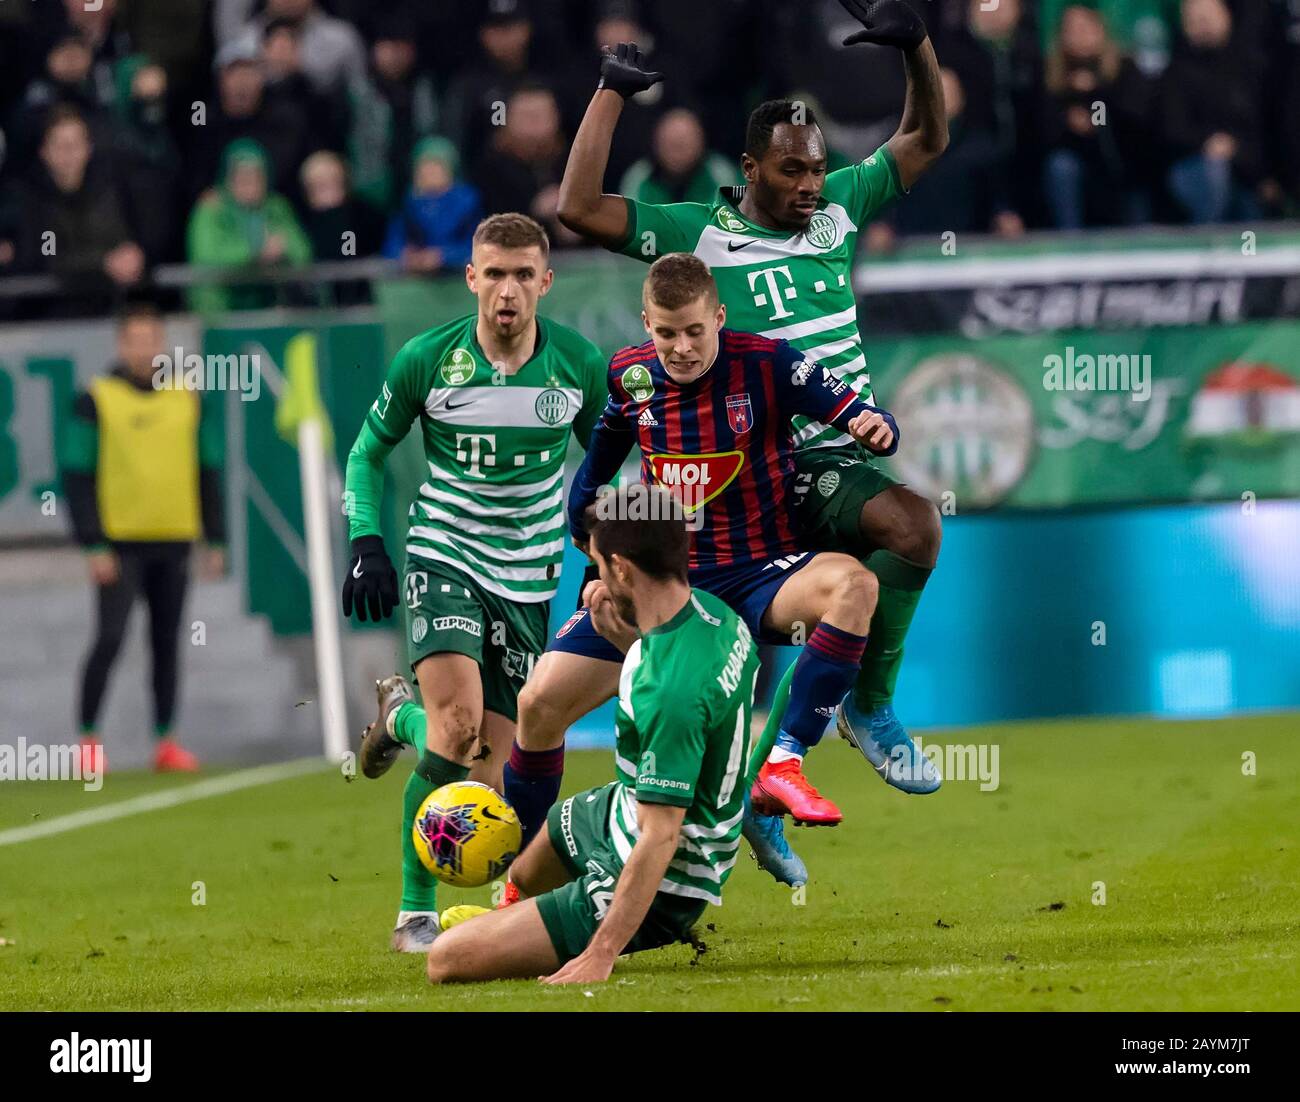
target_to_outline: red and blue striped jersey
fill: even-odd
[[[842,429],[862,411],[876,409],[859,400],[849,384],[804,357],[787,342],[723,328],[716,360],[701,376],[686,385],[673,380],[658,358],[652,341],[619,351],[609,363],[609,400],[592,433],[586,458],[573,482],[568,505],[571,532],[583,538],[582,514],[604,485],[611,484],[632,446],[640,446],[642,481],[660,483],[679,497],[692,520],[691,567],[775,559],[799,549],[793,514],[794,447],[791,419],[799,414]]]

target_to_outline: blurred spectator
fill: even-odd
[[[468,164],[475,164],[490,145],[494,134],[507,122],[502,117],[505,103],[522,83],[539,83],[536,75],[540,67],[533,64],[533,22],[527,0],[489,0],[489,6],[479,30],[480,57],[466,67],[449,88],[447,122],[454,140]]]
[[[383,215],[367,202],[351,194],[347,169],[344,160],[334,152],[321,150],[308,157],[301,168],[301,182],[304,199],[303,227],[311,245],[313,259],[320,261],[337,261],[353,257],[361,258],[373,256],[380,252],[384,234]],[[334,283],[333,302],[338,305],[351,305],[370,301],[368,281],[360,280]]]
[[[560,116],[554,95],[544,86],[532,84],[522,86],[511,95],[506,107],[506,125],[498,130],[491,149],[480,161],[476,177],[486,213],[519,212],[528,214],[545,226],[554,245],[576,245],[578,237],[562,226],[556,217],[559,189],[567,156],[567,146],[560,128]]]
[[[432,77],[416,70],[417,52],[414,21],[398,16],[380,21],[370,54],[370,79],[350,87],[351,125],[348,144],[356,193],[386,210],[395,204],[409,169],[413,150],[418,139],[433,135],[438,125],[438,101]]]
[[[364,78],[366,69],[365,46],[355,27],[322,11],[315,0],[266,0],[265,10],[231,38],[229,44],[256,52],[269,26],[283,21],[297,28],[302,71],[317,92],[324,94],[337,93],[350,82]],[[224,27],[223,20],[232,21],[234,5],[219,5],[217,27]]]
[[[665,97],[681,99],[689,88],[689,101],[703,124],[709,146],[729,153],[743,148],[747,115],[752,104],[751,91],[756,79],[755,59],[761,56],[759,0],[653,0],[643,8],[655,37],[655,65],[668,65]],[[739,74],[752,74],[738,79]]]
[[[299,265],[311,262],[313,250],[287,199],[268,190],[268,159],[265,151],[254,141],[245,139],[234,142],[224,153],[220,187],[200,200],[191,215],[187,236],[188,260],[196,265],[232,268],[257,265],[266,266],[284,263]],[[198,310],[249,309],[268,305],[276,297],[267,286],[243,284],[230,287],[206,286],[193,289],[191,303]]]
[[[302,65],[301,32],[300,25],[288,19],[275,19],[267,24],[262,40],[260,57],[265,83],[265,97],[271,105],[284,104],[289,112],[310,121],[312,142],[314,146],[342,151],[347,107],[343,90],[318,91],[304,73]]]
[[[605,0],[594,27],[588,65],[575,68],[569,84],[571,101],[579,103],[584,113],[598,80],[600,52],[624,42],[637,42],[648,69],[666,72],[664,81],[626,100],[611,145],[604,183],[613,190],[634,164],[652,148],[657,122],[671,96],[679,98],[686,92],[681,79],[664,67],[666,63],[653,38],[638,19],[635,6],[625,0]],[[581,118],[579,114],[569,121],[574,133]],[[565,105],[560,102],[562,116]]]
[[[18,193],[14,268],[23,272],[47,272],[71,278],[68,293],[60,298],[60,312],[94,312],[106,309],[112,303],[98,279],[85,284],[75,277],[105,276],[119,289],[138,283],[145,271],[145,255],[131,237],[120,196],[103,164],[91,164],[94,149],[86,122],[72,107],[57,107],[49,117],[37,159]]]
[[[1031,226],[1045,222],[1041,190],[1043,63],[1035,26],[1019,0],[1002,0],[990,10],[982,0],[966,0],[968,27],[943,39],[936,48],[943,63],[956,71],[965,90],[965,127],[993,134],[1002,156],[1009,159],[1009,203]]]
[[[212,0],[130,0],[122,8],[117,21],[128,34],[135,49],[165,70],[171,95],[168,113],[175,117],[183,117],[192,101],[206,94],[211,50],[209,31],[209,10]]]
[[[1150,132],[1150,86],[1131,60],[1122,56],[1118,46],[1109,38],[1102,16],[1091,7],[1076,3],[1063,9],[1059,35],[1046,61],[1046,79],[1044,187],[1054,226],[1064,230],[1148,221],[1151,207],[1145,189],[1153,143]]]
[[[124,201],[127,220],[151,264],[180,259],[180,204],[181,166],[179,153],[167,124],[167,76],[162,67],[148,62],[142,55],[135,55],[119,65],[117,74],[121,90],[116,100],[113,163]]]
[[[442,269],[458,269],[469,261],[473,233],[481,217],[478,192],[469,184],[457,182],[458,156],[454,146],[443,137],[422,139],[415,149],[412,168],[412,187],[390,225],[383,252],[386,257],[402,260],[406,271],[430,274]]]
[[[720,186],[743,184],[743,179],[735,163],[707,148],[703,128],[697,116],[688,109],[679,108],[670,111],[661,117],[654,131],[652,156],[636,162],[623,177],[619,193],[645,203],[658,204],[685,202],[712,203]]]
[[[951,141],[943,156],[913,187],[905,201],[894,206],[888,221],[899,234],[984,233],[991,231],[1005,237],[1017,237],[1025,231],[1023,222],[1010,203],[1007,190],[1006,161],[991,134],[968,125],[966,96],[958,74],[944,67],[941,71]],[[883,241],[879,235],[868,236],[875,250],[879,250]]]
[[[29,84],[7,130],[10,146],[9,155],[22,164],[34,157],[44,134],[46,120],[53,108],[63,105],[76,109],[90,128],[94,140],[103,146],[109,136],[109,123],[106,109],[111,101],[112,86],[105,88],[98,85],[92,77],[94,58],[90,45],[77,31],[70,29],[55,37],[46,54],[44,73]]]
[[[191,200],[215,181],[225,149],[233,142],[245,138],[252,139],[267,151],[272,167],[272,188],[284,192],[296,191],[298,169],[311,148],[312,120],[290,101],[266,99],[264,73],[257,53],[243,46],[224,48],[216,57],[217,93],[215,102],[210,104],[205,124],[190,126],[191,146],[187,152],[188,194]]]
[[[1179,23],[1179,0],[1086,0],[1088,6],[1096,10],[1115,41],[1124,46],[1140,72],[1149,77],[1159,76],[1168,64],[1171,47]],[[1039,16],[1045,50],[1051,50],[1066,9],[1077,4],[1080,0],[1040,0]],[[1246,0],[1253,5],[1257,0]]]
[[[66,27],[76,33],[88,44],[93,56],[92,77],[98,88],[98,95],[102,102],[111,101],[114,81],[114,69],[117,64],[137,52],[122,20],[118,18],[118,0],[103,0],[98,6],[92,7],[84,0],[63,0],[63,15]]]
[[[809,0],[805,3],[772,5],[761,41],[768,54],[761,60],[765,95],[809,100],[813,104],[827,143],[856,161],[869,155],[896,130],[905,91],[905,75],[897,50],[878,46],[843,47],[842,39],[863,27],[837,0]]]
[[[1185,38],[1164,76],[1163,117],[1164,135],[1177,159],[1167,175],[1170,191],[1194,224],[1252,219],[1261,216],[1260,206],[1253,192],[1264,171],[1262,79],[1264,74],[1257,60],[1234,39],[1232,16],[1223,0],[1182,0],[1182,25]]]

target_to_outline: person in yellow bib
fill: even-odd
[[[224,572],[224,525],[220,488],[223,446],[219,424],[202,412],[199,392],[155,385],[155,358],[164,353],[166,334],[163,318],[151,304],[129,305],[117,324],[117,362],[77,395],[63,441],[62,478],[76,539],[85,551],[91,578],[97,589],[97,630],[83,667],[79,712],[82,753],[103,768],[103,748],[96,729],[110,672],[119,652],[131,609],[141,596],[148,607],[156,747],[153,766],[159,771],[196,771],[198,759],[175,740],[173,725],[179,678],[178,643],[192,546],[202,538],[208,546],[204,562],[204,575],[217,576]]]

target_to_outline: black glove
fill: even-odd
[[[839,0],[843,7],[863,24],[865,29],[844,39],[843,44],[873,43],[904,49],[912,49],[920,45],[927,36],[925,25],[919,16],[902,0]]]
[[[607,47],[602,50],[601,73],[598,89],[608,89],[618,92],[625,100],[664,80],[663,73],[646,71],[643,67],[643,60],[636,43],[620,43],[612,50]]]
[[[382,537],[370,535],[356,538],[352,542],[352,558],[342,591],[342,607],[345,616],[351,616],[355,604],[357,619],[366,622],[368,609],[370,619],[376,622],[391,615],[398,602],[398,581],[396,572],[384,547]]]

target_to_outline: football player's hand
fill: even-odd
[[[894,442],[894,433],[889,423],[881,413],[867,410],[855,416],[848,426],[848,430],[855,440],[873,452],[883,453],[888,451]]]
[[[613,970],[614,958],[598,953],[593,953],[590,947],[583,953],[569,961],[553,974],[539,978],[541,983],[552,985],[576,983],[595,983],[607,981]]]
[[[88,554],[86,559],[92,580],[97,586],[106,586],[115,584],[120,579],[120,564],[117,554],[110,550],[100,550]]]
[[[646,71],[638,46],[634,43],[620,43],[615,48],[606,47],[602,50],[601,73],[598,89],[608,89],[619,93],[624,100],[655,85],[664,79],[661,72]]]
[[[862,43],[880,44],[906,50],[919,46],[927,36],[925,25],[917,13],[902,0],[840,0],[843,7],[863,24],[864,29],[845,38],[843,44],[847,46]]]
[[[381,619],[390,617],[398,601],[398,582],[396,572],[379,536],[370,535],[356,538],[352,542],[353,555],[343,584],[342,605],[344,616],[351,616],[355,605],[357,619],[367,621],[367,610],[371,620],[377,622]]]
[[[583,599],[590,612],[592,623],[598,633],[626,654],[638,636],[637,629],[621,616],[607,586],[602,580],[591,581],[584,589]]]

